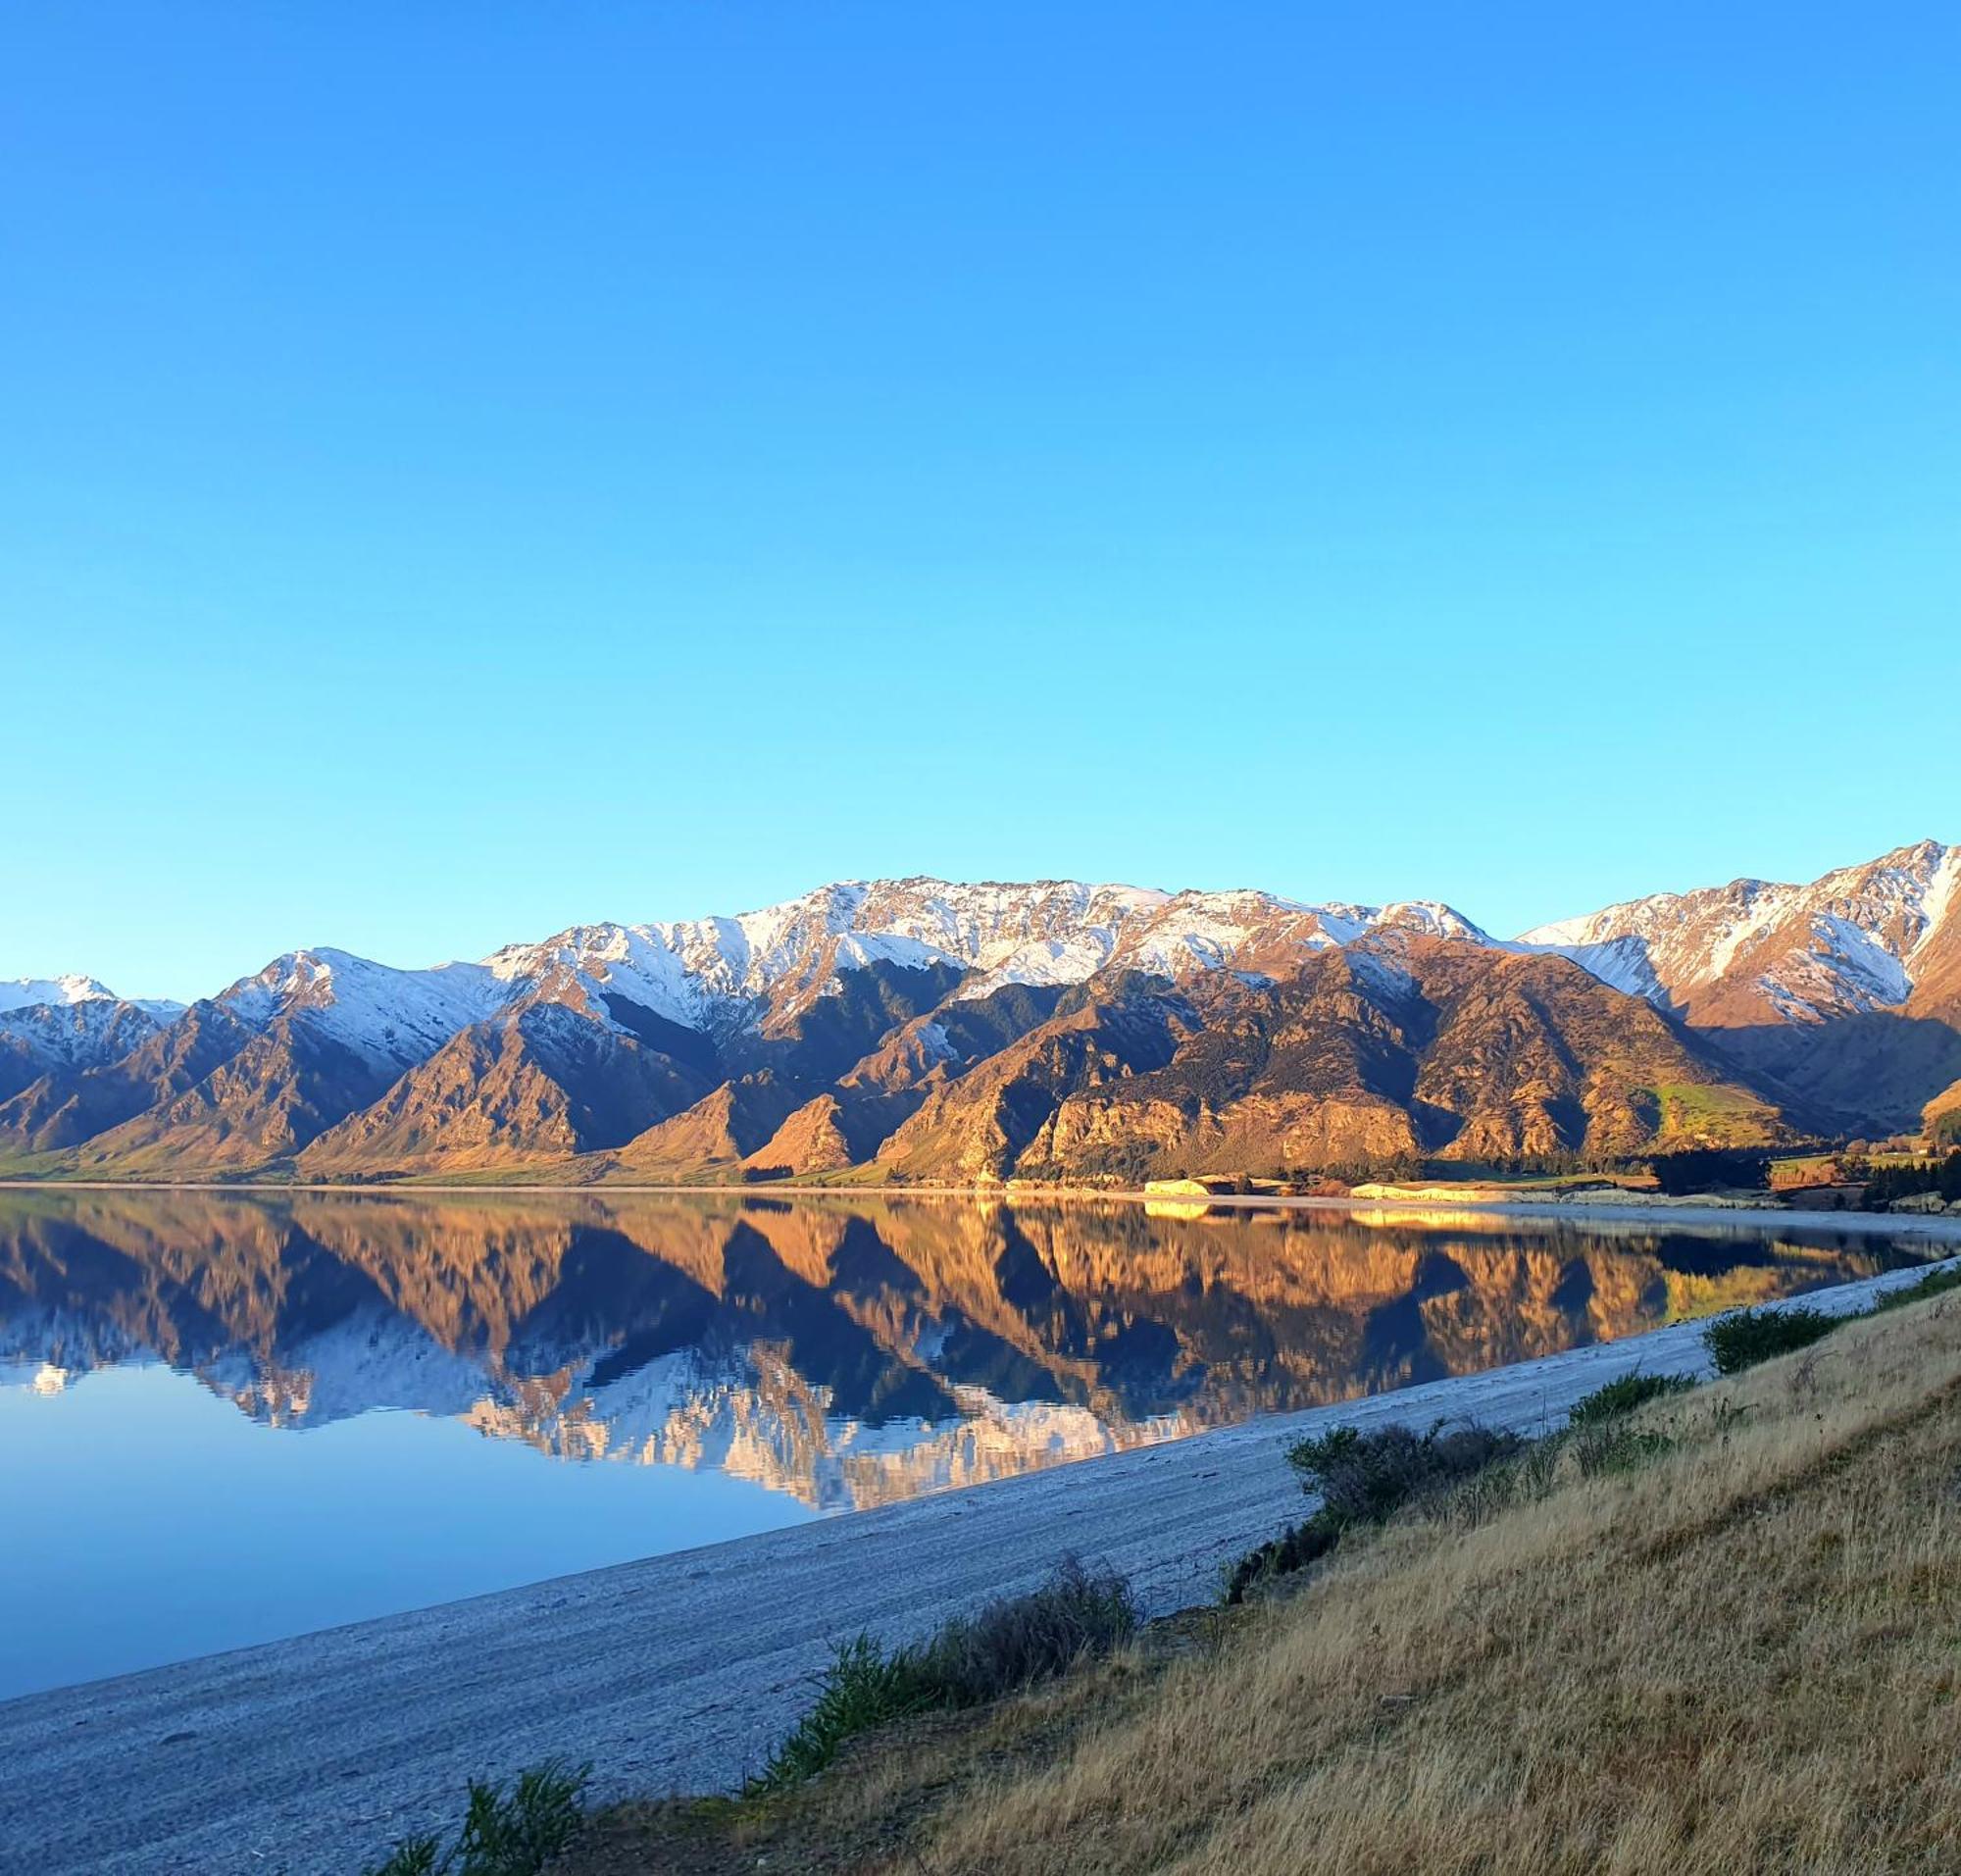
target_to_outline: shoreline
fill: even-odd
[[[1491,1188],[1466,1187],[1462,1198],[1440,1190],[1425,1197],[1311,1197],[1287,1193],[1157,1193],[1136,1188],[1071,1186],[821,1186],[772,1182],[766,1186],[718,1186],[607,1182],[575,1186],[566,1182],[501,1182],[497,1184],[360,1184],[276,1180],[0,1180],[0,1192],[121,1192],[125,1193],[330,1193],[344,1197],[414,1197],[431,1192],[452,1199],[493,1199],[505,1193],[537,1193],[592,1199],[616,1193],[682,1199],[981,1199],[992,1205],[1054,1203],[1108,1205],[1185,1205],[1206,1211],[1339,1211],[1375,1215],[1463,1213],[1500,1217],[1609,1219],[1618,1223],[1680,1219],[1737,1225],[1793,1225],[1869,1233],[1929,1233],[1935,1237],[1961,1237],[1961,1213],[1891,1213],[1887,1211],[1811,1211],[1798,1206],[1686,1199],[1578,1199],[1574,1197],[1478,1197]]]
[[[1721,1227],[1818,1230],[1961,1241],[1961,1214],[1811,1210],[1773,1204],[1708,1203],[1692,1199],[1597,1201],[1552,1196],[1384,1198],[1262,1194],[1171,1195],[1132,1189],[792,1185],[733,1186],[659,1184],[347,1184],[343,1183],[83,1181],[0,1178],[0,1192],[164,1193],[176,1192],[368,1196],[495,1197],[508,1194],[602,1197],[611,1194],[744,1199],[789,1196],[836,1200],[918,1201],[981,1200],[992,1204],[1083,1203],[1190,1206],[1196,1211],[1268,1211],[1334,1212],[1415,1224],[1445,1219],[1459,1227],[1478,1218],[1665,1225],[1674,1220],[1695,1229]]]
[[[1572,1400],[1626,1372],[1706,1373],[1700,1320],[1518,1364],[1317,1407],[957,1491],[0,1703],[0,1807],[14,1822],[0,1851],[0,1876],[272,1869],[324,1876],[377,1859],[402,1836],[449,1820],[468,1778],[505,1778],[551,1755],[594,1761],[596,1799],[725,1789],[741,1781],[799,1713],[833,1640],[862,1631],[903,1639],[992,1597],[1030,1587],[1067,1550],[1105,1560],[1129,1574],[1152,1615],[1212,1599],[1220,1567],[1295,1516],[1302,1499],[1280,1449],[1309,1431],[1460,1417],[1526,1432],[1558,1424]],[[1925,1264],[1804,1294],[1808,1305],[1842,1314],[1923,1274]]]

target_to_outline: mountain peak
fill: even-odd
[[[96,979],[82,974],[67,974],[51,978],[24,978],[0,981],[0,1010],[22,1009],[42,1005],[68,1006],[86,1001],[102,1000],[117,1001],[115,992]]]
[[[686,920],[580,925],[470,961],[403,971],[329,945],[288,951],[233,985],[139,1057],[135,1046],[180,1011],[118,1003],[96,980],[79,976],[0,984],[0,1138],[33,1131],[4,1110],[17,1093],[35,1114],[121,1115],[118,1140],[87,1135],[86,1165],[110,1166],[141,1141],[142,1168],[188,1167],[198,1149],[269,1163],[327,1132],[357,1171],[381,1141],[459,1141],[480,1156],[600,1150],[740,1086],[742,1129],[697,1120],[661,1134],[663,1154],[721,1128],[730,1165],[797,1111],[796,1156],[866,1152],[903,1127],[907,1169],[931,1174],[955,1135],[990,1164],[1144,1150],[1107,1130],[1146,1126],[1167,1152],[1191,1102],[1202,1109],[1264,1050],[1289,1067],[1270,1090],[1247,1068],[1247,1097],[1279,1132],[1258,1150],[1301,1155],[1439,1149],[1443,1114],[1479,1115],[1467,1141],[1573,1144],[1568,1110],[1509,1118],[1417,1039],[1463,992],[1516,1030],[1597,1027],[1668,1076],[1744,1072],[1751,1090],[1723,1097],[1737,1115],[1761,1097],[1875,1133],[1904,1127],[1961,1072],[1961,849],[1925,839],[1799,886],[1755,880],[1631,900],[1500,942],[1441,900],[1305,902],[1253,887],[1179,890],[1069,879],[959,882],[929,875],[835,881],[751,912]],[[1668,1135],[1662,1095],[1630,1082],[1605,1140]],[[1372,1079],[1391,1057],[1434,1080],[1415,1099]],[[1719,1036],[1717,1055],[1671,1057],[1664,1034]],[[1141,1105],[1092,1090],[1157,1076],[1164,1087]],[[1466,1029],[1466,1048],[1488,1069],[1511,1044]],[[1556,952],[1598,981],[1530,963]],[[116,1065],[114,1088],[63,1081]],[[1313,1044],[1278,1039],[1295,1011]],[[1174,1066],[1189,1039],[1197,1066]],[[1567,1044],[1548,1033],[1544,1063]]]

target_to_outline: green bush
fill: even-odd
[[[1644,1467],[1674,1448],[1675,1441],[1658,1431],[1634,1428],[1619,1419],[1585,1425],[1564,1436],[1581,1475],[1586,1478],[1624,1474]]]
[[[918,1649],[902,1648],[888,1651],[870,1635],[862,1634],[835,1647],[832,1661],[822,1678],[817,1700],[778,1749],[754,1787],[769,1791],[800,1782],[828,1767],[845,1741],[938,1705]]]
[[[1568,1426],[1578,1428],[1592,1426],[1624,1416],[1653,1400],[1686,1393],[1696,1385],[1692,1377],[1654,1375],[1635,1370],[1600,1387],[1578,1400],[1569,1411]]]
[[[1336,1428],[1328,1435],[1299,1442],[1286,1453],[1287,1461],[1302,1477],[1305,1489],[1321,1495],[1324,1514],[1337,1530],[1350,1525],[1382,1523],[1404,1506],[1440,1494],[1461,1480],[1518,1452],[1526,1444],[1519,1435],[1471,1427],[1446,1432],[1440,1423],[1422,1436],[1395,1424],[1368,1433],[1349,1427]]]
[[[1241,1603],[1253,1587],[1279,1576],[1302,1570],[1333,1549],[1339,1539],[1339,1529],[1320,1511],[1286,1530],[1281,1536],[1243,1555],[1226,1573],[1222,1599],[1229,1604]]]
[[[436,1836],[427,1835],[405,1841],[385,1862],[369,1870],[368,1876],[535,1876],[572,1842],[582,1822],[581,1799],[590,1774],[590,1766],[573,1767],[554,1759],[522,1774],[511,1788],[474,1781],[469,1784],[465,1820],[456,1842],[445,1851]]]
[[[1878,1314],[1961,1288],[1961,1264],[1930,1270],[1913,1283],[1883,1292],[1873,1301],[1871,1313]]]
[[[1705,1329],[1703,1339],[1720,1375],[1734,1375],[1776,1356],[1811,1345],[1840,1326],[1842,1319],[1804,1305],[1775,1309],[1742,1309],[1720,1317]]]
[[[801,1782],[826,1768],[849,1739],[928,1710],[949,1710],[980,1704],[1062,1673],[1083,1658],[1107,1653],[1135,1633],[1141,1614],[1126,1579],[1069,1556],[1036,1591],[989,1602],[973,1616],[951,1619],[923,1642],[887,1648],[867,1634],[837,1646],[814,1704],[750,1787],[752,1793],[774,1791]]]
[[[995,1600],[973,1617],[951,1619],[926,1646],[925,1662],[930,1680],[951,1706],[980,1704],[1064,1672],[1085,1655],[1106,1652],[1135,1633],[1141,1615],[1127,1580],[1110,1571],[1090,1569],[1074,1557],[1065,1559],[1042,1587],[1029,1595]]]
[[[1347,1426],[1296,1443],[1286,1453],[1287,1462],[1301,1475],[1304,1490],[1321,1495],[1322,1504],[1306,1519],[1240,1558],[1227,1574],[1223,1593],[1226,1603],[1239,1603],[1259,1582],[1304,1568],[1333,1549],[1345,1531],[1358,1526],[1381,1524],[1405,1507],[1438,1502],[1470,1479],[1527,1450],[1530,1443],[1514,1434],[1470,1427],[1446,1432],[1440,1422],[1423,1436],[1397,1425],[1367,1432]]]

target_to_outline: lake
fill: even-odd
[[[1764,1228],[1160,1206],[724,1195],[145,1192],[53,1190],[0,1192],[0,1699],[1042,1468],[1244,1419],[1496,1366],[1922,1261],[1922,1249],[1807,1224]]]

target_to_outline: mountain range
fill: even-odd
[[[331,1181],[452,1176],[642,1182],[830,1177],[897,1182],[1126,1181],[1153,1175],[1337,1170],[1424,1157],[1479,1163],[1568,1153],[1610,1155],[1941,1128],[1961,1105],[1961,849],[1926,840],[1798,887],[1755,881],[1647,897],[1499,940],[1443,903],[1302,904],[1260,891],[1176,892],[1085,883],[960,884],[927,878],[835,884],[757,913],[666,924],[581,926],[471,962],[402,971],[331,948],[295,951],[190,1006],[123,999],[85,976],[0,983],[0,1167],[16,1175],[153,1180],[262,1177]]]

